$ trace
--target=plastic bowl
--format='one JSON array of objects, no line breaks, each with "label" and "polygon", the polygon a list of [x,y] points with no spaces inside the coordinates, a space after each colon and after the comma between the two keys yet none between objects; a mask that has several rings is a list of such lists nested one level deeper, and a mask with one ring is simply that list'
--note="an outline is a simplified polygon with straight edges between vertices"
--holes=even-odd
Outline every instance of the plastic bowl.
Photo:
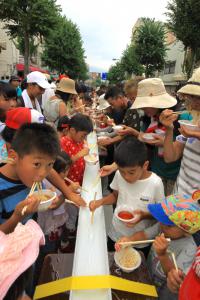
[{"label": "plastic bowl", "polygon": [[99,136],[97,139],[99,140],[97,141],[104,140],[108,139],[108,136],[102,135],[103,136]]},{"label": "plastic bowl", "polygon": [[[41,201],[38,207],[38,211],[44,211],[48,209],[52,203],[54,199],[55,199],[57,195],[56,192],[54,192],[48,189],[44,189],[43,191],[42,189],[42,194],[44,194],[48,196],[49,198],[49,199],[45,201]],[[36,191],[32,194],[38,196],[39,198],[39,194],[38,191]]]},{"label": "plastic bowl", "polygon": [[117,133],[118,131],[123,130],[124,127],[121,125],[115,125],[117,126],[113,126],[113,130]]},{"label": "plastic bowl", "polygon": [[178,120],[179,124],[185,126],[187,129],[195,131],[200,131],[200,127],[198,125],[192,124],[192,121],[186,120],[179,120],[179,122]]},{"label": "plastic bowl", "polygon": [[[117,219],[121,221],[126,223],[133,222],[138,220],[138,215],[135,214],[135,216],[132,212],[134,209],[131,207],[127,205],[120,205],[122,206],[118,206],[115,210],[114,214]],[[131,215],[133,216],[131,219]],[[123,216],[124,213],[124,218]],[[129,214],[129,218],[128,216]],[[121,214],[123,215],[120,215]]]},{"label": "plastic bowl", "polygon": [[142,135],[142,139],[145,140],[151,141],[155,140],[155,138],[153,134],[151,133],[146,133]]},{"label": "plastic bowl", "polygon": [[114,257],[115,262],[118,267],[123,271],[127,273],[129,273],[133,271],[138,268],[141,264],[142,261],[140,253],[138,251],[131,247],[130,246],[128,251],[130,251],[134,253],[136,258],[136,263],[131,267],[126,267],[120,264],[120,260],[125,254],[126,256],[125,251],[127,251],[127,248],[122,248],[119,252],[115,252]]},{"label": "plastic bowl", "polygon": [[94,165],[99,161],[97,155],[93,154],[88,154],[90,155],[84,156],[84,158],[85,162],[90,165]]}]

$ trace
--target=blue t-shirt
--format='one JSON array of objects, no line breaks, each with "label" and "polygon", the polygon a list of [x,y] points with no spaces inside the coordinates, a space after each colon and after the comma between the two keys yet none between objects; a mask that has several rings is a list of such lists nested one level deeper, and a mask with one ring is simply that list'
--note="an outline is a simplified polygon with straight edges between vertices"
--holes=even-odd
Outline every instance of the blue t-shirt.
[{"label": "blue t-shirt", "polygon": [[0,224],[4,223],[6,220],[10,218],[17,204],[25,199],[26,199],[27,195],[29,194],[30,188],[26,187],[21,181],[16,181],[9,178],[0,173]]}]

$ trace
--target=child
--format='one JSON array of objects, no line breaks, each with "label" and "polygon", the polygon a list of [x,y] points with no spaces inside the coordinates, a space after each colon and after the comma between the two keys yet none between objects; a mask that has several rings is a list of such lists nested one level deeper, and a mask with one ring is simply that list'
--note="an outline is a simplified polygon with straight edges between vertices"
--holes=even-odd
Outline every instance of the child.
[{"label": "child", "polygon": [[84,147],[84,142],[88,134],[93,131],[93,125],[91,119],[87,116],[81,114],[77,114],[71,118],[69,123],[69,127],[68,136],[61,138],[61,147],[71,158],[73,163],[69,170],[68,177],[71,180],[75,182],[79,182],[80,185],[82,185],[83,176],[85,168],[84,156],[85,156],[89,153],[89,149],[86,147]]},{"label": "child", "polygon": [[[170,251],[174,252],[178,267],[186,274],[188,271],[193,261],[197,247],[193,239],[192,234],[199,230],[200,226],[200,207],[197,202],[196,202],[187,195],[180,196],[178,195],[172,195],[164,199],[163,203],[149,204],[148,208],[153,217],[160,223],[154,224],[154,234],[151,238],[156,236],[161,232],[164,233],[156,237],[153,248],[150,252],[148,259],[149,267],[154,283],[158,290],[160,300],[177,299],[177,295],[171,293],[167,287],[166,275],[175,267],[170,257]],[[141,238],[138,233],[137,240],[146,239],[150,237],[141,232]],[[172,239],[169,245],[165,237]],[[131,240],[135,240],[134,237],[128,239]]]},{"label": "child", "polygon": [[[118,220],[115,215],[113,216],[112,227],[109,236],[113,241],[117,241],[121,235],[126,235],[128,236],[139,231],[146,229],[153,224],[151,217],[147,210],[147,205],[150,203],[155,203],[160,201],[164,196],[163,184],[160,178],[155,174],[148,171],[147,150],[145,144],[132,137],[128,137],[122,141],[116,149],[114,159],[118,167],[118,169],[110,186],[113,190],[112,193],[98,201],[92,201],[90,204],[90,210],[94,210],[102,205],[111,204],[116,204],[117,208],[120,206],[125,204],[131,206],[138,216],[137,224],[134,224],[134,227],[128,228],[125,223]],[[140,246],[143,251],[147,254],[149,248],[148,244]]]},{"label": "child", "polygon": [[34,182],[40,182],[48,175],[52,168],[55,160],[60,150],[57,134],[49,125],[33,123],[31,124],[24,124],[16,133],[12,141],[10,150],[9,151],[9,157],[13,160],[12,164],[6,164],[0,168],[0,220],[0,224],[4,223],[12,214],[17,204],[27,197]]},{"label": "child", "polygon": [[69,127],[69,123],[70,119],[66,116],[61,117],[58,121],[57,130],[57,131],[60,139],[65,136],[67,136]]}]

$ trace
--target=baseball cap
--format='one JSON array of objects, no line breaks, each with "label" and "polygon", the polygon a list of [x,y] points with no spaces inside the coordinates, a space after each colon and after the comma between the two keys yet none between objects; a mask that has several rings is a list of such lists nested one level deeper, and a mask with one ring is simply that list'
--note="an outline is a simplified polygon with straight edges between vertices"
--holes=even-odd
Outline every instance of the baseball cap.
[{"label": "baseball cap", "polygon": [[50,88],[50,84],[49,84],[47,79],[45,75],[42,73],[38,71],[36,71],[29,73],[27,76],[27,83],[35,83],[37,84],[44,89]]},{"label": "baseball cap", "polygon": [[177,226],[188,233],[193,234],[200,230],[200,207],[199,203],[190,196],[186,194],[180,195],[176,194],[166,197],[161,203],[151,204],[148,205],[148,209],[154,218],[158,220],[162,224],[170,226]]},{"label": "baseball cap", "polygon": [[41,113],[34,109],[30,109],[25,107],[20,107],[11,110],[6,113],[6,120],[5,122],[6,126],[12,129],[18,129],[25,123],[35,123],[33,122],[40,123],[44,123],[44,117]]},{"label": "baseball cap", "polygon": [[33,220],[29,220],[24,226],[19,222],[13,233],[5,234],[0,230],[0,245],[1,243],[0,252],[0,299],[4,299],[8,291],[11,286],[21,274],[25,271],[34,263],[38,256],[39,252],[40,245],[45,245],[45,240],[44,235],[39,225]]}]

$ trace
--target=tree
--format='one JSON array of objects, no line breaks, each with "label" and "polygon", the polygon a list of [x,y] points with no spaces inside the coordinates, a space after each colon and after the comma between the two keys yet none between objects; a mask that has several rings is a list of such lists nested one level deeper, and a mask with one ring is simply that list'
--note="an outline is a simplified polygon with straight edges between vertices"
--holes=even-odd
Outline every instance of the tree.
[{"label": "tree", "polygon": [[133,44],[131,44],[127,46],[127,47],[124,51],[122,55],[121,62],[123,71],[124,70],[130,76],[133,74],[139,76],[137,75],[142,75],[144,71],[144,67],[138,62],[138,58],[135,51],[135,45]]},{"label": "tree", "polygon": [[25,70],[24,69],[25,76],[29,71],[30,49],[30,41],[35,37],[40,37],[47,36],[50,32],[52,28],[56,25],[58,15],[60,11],[60,7],[56,4],[56,0],[5,0],[0,0],[0,8],[1,6],[0,15],[0,19],[5,23],[5,27],[12,38],[23,38],[24,42],[24,52]]},{"label": "tree", "polygon": [[117,61],[115,65],[111,66],[108,72],[107,79],[112,84],[114,84],[122,82],[124,79],[125,81],[125,72],[122,65],[121,61]]},{"label": "tree", "polygon": [[145,77],[149,77],[154,75],[155,71],[161,71],[164,67],[166,51],[167,49],[165,43],[165,30],[164,25],[160,22],[147,18],[143,18],[142,23],[136,30],[132,39],[133,43],[134,41],[136,55],[137,55],[139,63],[143,65],[145,70]]},{"label": "tree", "polygon": [[83,80],[87,78],[88,69],[84,59],[84,54],[83,43],[81,37],[80,32],[76,24],[69,20],[65,17],[60,16],[59,19],[58,26],[52,31],[50,36],[45,39],[44,50],[42,58],[45,64],[51,68],[49,69],[56,70],[61,73],[64,72],[68,74],[70,78],[79,79],[83,79]]},{"label": "tree", "polygon": [[200,38],[199,40],[200,32],[200,1],[194,0],[171,0],[168,4],[167,8],[169,10],[166,14],[168,17],[168,27],[185,46],[185,51],[184,69],[186,73],[188,78],[191,77],[196,62],[199,58],[200,44]]}]

